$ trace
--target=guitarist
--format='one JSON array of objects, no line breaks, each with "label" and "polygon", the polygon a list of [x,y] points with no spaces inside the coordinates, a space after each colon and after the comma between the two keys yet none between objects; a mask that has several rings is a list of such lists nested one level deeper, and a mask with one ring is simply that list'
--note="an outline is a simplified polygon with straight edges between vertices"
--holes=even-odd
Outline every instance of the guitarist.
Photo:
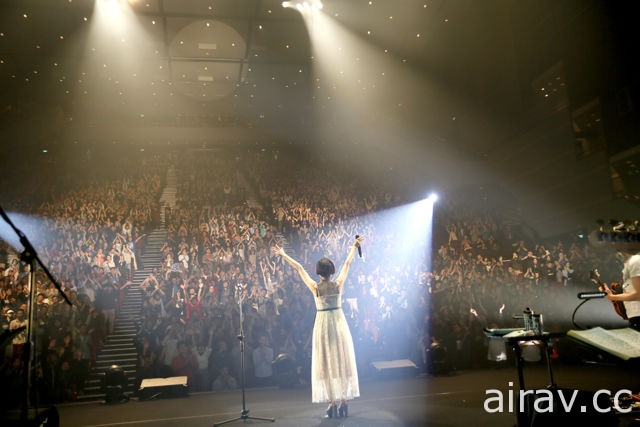
[{"label": "guitarist", "polygon": [[624,304],[630,327],[636,330],[640,331],[640,252],[640,244],[636,243],[632,245],[628,243],[621,243],[616,244],[616,249],[624,258],[624,264],[622,272],[623,285],[622,286],[622,293],[614,294],[606,285],[603,290],[607,293],[606,298],[611,301],[622,301]]}]

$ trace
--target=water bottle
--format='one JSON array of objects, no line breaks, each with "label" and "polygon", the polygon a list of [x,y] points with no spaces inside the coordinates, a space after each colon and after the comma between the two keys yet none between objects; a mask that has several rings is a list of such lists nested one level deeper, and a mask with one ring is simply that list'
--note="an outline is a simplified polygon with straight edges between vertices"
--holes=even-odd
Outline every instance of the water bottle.
[{"label": "water bottle", "polygon": [[539,313],[533,313],[532,316],[532,328],[534,332],[535,335],[541,335],[543,334],[543,330],[542,315]]},{"label": "water bottle", "polygon": [[532,330],[532,317],[533,313],[531,309],[528,307],[526,307],[523,313],[524,329],[526,331]]}]

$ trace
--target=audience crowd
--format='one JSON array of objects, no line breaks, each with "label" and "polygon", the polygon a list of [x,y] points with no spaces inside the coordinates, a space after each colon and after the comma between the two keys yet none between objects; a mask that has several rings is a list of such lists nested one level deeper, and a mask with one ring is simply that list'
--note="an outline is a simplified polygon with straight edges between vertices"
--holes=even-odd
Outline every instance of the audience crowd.
[{"label": "audience crowd", "polygon": [[[547,328],[568,329],[570,320],[566,297],[588,282],[588,271],[600,265],[602,277],[617,278],[617,264],[610,251],[593,247],[578,237],[546,242],[524,231],[516,219],[509,218],[483,197],[449,197],[438,204],[434,216],[432,259],[407,257],[396,225],[375,214],[410,203],[409,197],[375,182],[363,186],[356,176],[335,171],[327,159],[302,160],[285,152],[254,151],[231,153],[220,150],[172,156],[170,160],[176,174],[176,202],[159,205],[169,161],[164,158],[100,182],[84,182],[27,212],[39,221],[27,234],[43,236],[37,247],[73,305],[68,305],[38,268],[35,340],[40,353],[36,369],[39,398],[50,403],[76,399],[106,336],[112,331],[117,310],[132,282],[132,271],[139,269],[147,232],[159,225],[159,210],[164,210],[167,237],[161,248],[162,260],[140,284],[144,297],[136,336],[137,358],[135,391],[144,378],[186,376],[192,392],[238,388],[241,380],[241,348],[237,335],[242,331],[245,355],[245,378],[248,386],[307,384],[310,376],[310,336],[315,314],[314,299],[293,270],[270,252],[271,245],[283,245],[311,272],[320,256],[328,256],[340,265],[356,234],[366,236],[364,259],[354,263],[345,287],[343,304],[354,338],[361,376],[372,374],[372,360],[410,359],[422,370],[427,370],[429,351],[436,344],[445,350],[452,369],[459,370],[487,366],[487,338],[482,328],[520,326],[512,317],[528,306],[543,313]],[[0,283],[2,331],[11,331],[26,323],[29,272],[9,247]],[[24,366],[21,356],[26,338],[24,331],[11,337],[0,369],[3,379],[20,383]]]},{"label": "audience crowd", "polygon": [[[2,334],[0,376],[4,384],[1,401],[9,408],[23,402],[27,394],[18,392],[26,377],[24,353],[29,331],[37,353],[33,363],[32,384],[36,385],[38,402],[46,403],[75,400],[82,391],[83,384],[96,360],[97,354],[107,336],[114,328],[115,313],[132,278],[147,232],[158,225],[158,202],[162,180],[160,174],[166,174],[166,167],[154,162],[121,171],[123,176],[105,180],[99,172],[102,166],[96,164],[95,175],[59,178],[57,189],[74,188],[56,193],[54,198],[39,200],[34,197],[29,204],[28,187],[21,188],[22,182],[15,183],[23,197],[3,200],[3,206],[16,226],[32,243],[39,258],[55,279],[60,289],[48,278],[34,259],[34,275],[28,265],[20,261],[22,246],[9,226],[3,228],[3,240],[0,249],[3,264],[0,277],[0,330]],[[28,329],[30,285],[34,282],[34,326]],[[42,185],[53,189],[51,182]]]}]

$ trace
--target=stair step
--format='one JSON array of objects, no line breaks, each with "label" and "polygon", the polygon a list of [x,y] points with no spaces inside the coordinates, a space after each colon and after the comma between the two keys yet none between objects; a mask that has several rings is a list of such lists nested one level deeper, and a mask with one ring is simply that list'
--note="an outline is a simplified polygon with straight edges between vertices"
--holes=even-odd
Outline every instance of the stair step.
[{"label": "stair step", "polygon": [[[92,384],[97,384],[95,383],[101,381],[104,379],[105,375],[105,371],[101,371],[99,372],[92,372],[87,380],[85,380],[85,384],[89,383]],[[137,370],[133,370],[123,369],[126,378],[135,378],[135,376],[137,372]]]},{"label": "stair step", "polygon": [[[139,321],[140,316],[135,314],[121,314],[117,316],[116,317],[116,328],[117,328],[121,325],[134,325],[134,327]],[[137,322],[136,320],[137,317]]]},{"label": "stair step", "polygon": [[[110,363],[106,364],[101,364],[99,361],[94,368],[94,370],[98,372],[102,371],[102,372],[106,371],[111,368],[114,364]],[[133,364],[116,364],[121,368],[136,368],[136,364],[135,363]]]},{"label": "stair step", "polygon": [[123,334],[119,333],[121,334],[112,334],[107,336],[105,340],[106,343],[113,344],[121,344],[129,342],[132,342],[135,336],[135,333],[131,333]]},{"label": "stair step", "polygon": [[118,331],[111,334],[106,338],[108,338],[112,341],[121,340],[119,341],[127,340],[131,341],[136,336],[137,332],[134,330],[130,331]]},{"label": "stair step", "polygon": [[105,344],[103,350],[102,348],[97,357],[106,352],[108,352],[111,354],[117,354],[121,352],[126,352],[130,351],[135,347],[135,343],[131,342],[124,344]]},{"label": "stair step", "polygon": [[105,342],[107,344],[120,345],[129,343],[133,343],[135,340],[136,334],[120,334],[116,335],[108,336]]},{"label": "stair step", "polygon": [[111,366],[116,365],[120,366],[127,365],[131,365],[135,366],[137,362],[137,357],[132,358],[119,358],[107,359],[97,360],[94,367],[107,366]]},{"label": "stair step", "polygon": [[134,343],[133,344],[133,339],[128,339],[125,341],[117,341],[107,342],[104,344],[104,348],[116,349],[117,348],[127,348],[125,349],[131,348],[131,347]]},{"label": "stair step", "polygon": [[129,333],[130,334],[112,334],[108,336],[107,336],[105,341],[108,343],[116,344],[120,344],[125,342],[129,342],[133,341],[134,333],[133,335]]},{"label": "stair step", "polygon": [[136,367],[138,358],[137,357],[131,358],[121,358],[107,359],[103,359],[96,361],[94,368],[101,367],[118,365],[119,367],[126,366],[131,366]]},{"label": "stair step", "polygon": [[126,320],[127,317],[132,317],[132,313],[128,313],[120,311],[122,312],[118,313],[126,318],[121,321],[116,323],[115,327],[117,328],[130,327],[135,327],[135,323],[132,319]]},{"label": "stair step", "polygon": [[98,355],[96,360],[102,359],[102,360],[106,359],[111,360],[119,359],[132,358],[135,360],[136,357],[137,359],[137,352],[134,351],[124,352],[124,350],[121,352],[117,352],[105,354],[102,354]]},{"label": "stair step", "polygon": [[124,352],[128,352],[126,354],[138,354],[133,351],[134,346],[132,344],[131,346],[120,348],[111,348],[103,349],[97,357],[99,358],[100,357],[104,354],[125,354]]}]

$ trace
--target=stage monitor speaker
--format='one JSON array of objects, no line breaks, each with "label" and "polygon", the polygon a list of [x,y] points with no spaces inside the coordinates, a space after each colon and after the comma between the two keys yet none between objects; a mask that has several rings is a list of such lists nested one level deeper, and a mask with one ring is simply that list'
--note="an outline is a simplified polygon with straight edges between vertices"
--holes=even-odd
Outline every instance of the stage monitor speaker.
[{"label": "stage monitor speaker", "polygon": [[372,364],[380,378],[400,378],[412,376],[417,376],[418,372],[418,368],[410,359],[396,359],[398,360],[378,361],[373,361]]},{"label": "stage monitor speaker", "polygon": [[140,400],[148,400],[160,398],[168,398],[185,397],[188,395],[187,380],[187,376],[180,376],[176,377],[160,378],[143,379],[137,394]]},{"label": "stage monitor speaker", "polygon": [[128,401],[129,397],[125,393],[127,386],[127,378],[124,370],[117,365],[113,365],[105,372],[104,381],[105,402],[108,404],[122,403]]},{"label": "stage monitor speaker", "polygon": [[[596,425],[600,427],[614,427],[619,425],[618,417],[607,394],[600,394],[594,403],[595,392],[579,390],[558,388],[548,390],[552,392],[553,400],[553,409],[549,411],[548,395],[540,393],[536,394],[532,393],[524,396],[524,408],[520,408],[518,415],[518,426],[543,427],[566,427],[572,425]],[[575,398],[568,412],[565,408],[573,398],[575,391]],[[561,390],[565,402],[563,402],[558,394]],[[608,412],[600,412],[599,410],[610,408]],[[538,401],[536,409],[536,401]]]},{"label": "stage monitor speaker", "polygon": [[282,353],[276,357],[272,363],[274,370],[274,375],[277,385],[281,388],[290,388],[294,386],[298,383],[298,377],[297,368],[294,360],[289,355]]},{"label": "stage monitor speaker", "polygon": [[427,357],[425,369],[428,374],[435,375],[448,375],[452,370],[451,363],[445,348],[439,344],[433,343],[425,349],[425,352]]}]

